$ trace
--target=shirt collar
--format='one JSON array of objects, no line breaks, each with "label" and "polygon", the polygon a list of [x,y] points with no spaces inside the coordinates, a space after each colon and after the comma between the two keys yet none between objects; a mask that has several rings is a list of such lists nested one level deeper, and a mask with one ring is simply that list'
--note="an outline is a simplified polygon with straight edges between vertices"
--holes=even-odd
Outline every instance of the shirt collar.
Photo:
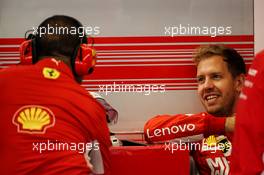
[{"label": "shirt collar", "polygon": [[56,60],[56,59],[51,57],[47,57],[47,58],[42,59],[35,64],[38,66],[43,67],[47,67],[56,69],[61,72],[65,73],[67,75],[72,78],[74,78],[73,74],[70,68],[64,62],[60,60]]}]

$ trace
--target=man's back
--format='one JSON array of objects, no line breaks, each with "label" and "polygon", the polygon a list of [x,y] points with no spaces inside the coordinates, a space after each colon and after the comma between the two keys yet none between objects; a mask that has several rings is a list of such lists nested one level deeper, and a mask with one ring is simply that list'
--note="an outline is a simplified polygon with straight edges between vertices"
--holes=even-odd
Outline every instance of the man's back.
[{"label": "man's back", "polygon": [[238,104],[237,113],[238,118],[236,124],[236,130],[234,138],[234,148],[232,154],[231,169],[233,175],[245,175],[249,174],[253,175],[260,174],[264,174],[264,141],[263,137],[264,131],[263,126],[264,120],[263,116],[264,94],[264,51],[257,54],[255,59],[248,72],[248,75],[245,84],[244,88],[240,96],[240,100]]},{"label": "man's back", "polygon": [[[5,161],[1,162],[4,174],[69,174],[88,174],[90,171],[88,167],[90,163],[87,156],[87,151],[93,150],[91,155],[96,155],[97,162],[97,166],[102,167],[102,159],[107,162],[108,148],[110,145],[108,128],[106,124],[105,113],[102,107],[83,89],[76,83],[70,70],[64,63],[51,59],[46,59],[39,61],[36,65],[26,66],[20,66],[0,71],[0,88],[1,92],[0,101],[0,114],[1,120],[0,124],[1,140],[1,160]],[[106,163],[104,168],[108,168],[108,163]],[[97,171],[102,173],[102,170]]]}]

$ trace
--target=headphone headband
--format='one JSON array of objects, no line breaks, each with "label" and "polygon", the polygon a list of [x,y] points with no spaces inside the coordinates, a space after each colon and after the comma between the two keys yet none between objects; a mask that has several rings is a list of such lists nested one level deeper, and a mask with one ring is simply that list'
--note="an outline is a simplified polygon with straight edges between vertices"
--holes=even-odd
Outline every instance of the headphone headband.
[{"label": "headphone headband", "polygon": [[[79,76],[83,76],[88,74],[91,73],[95,65],[96,61],[96,52],[93,48],[88,46],[87,41],[87,37],[85,36],[81,38],[81,44],[75,49],[72,60],[73,69],[74,74]],[[26,37],[26,36],[29,31],[27,31],[25,35],[26,39],[26,41],[22,42],[19,49],[20,53],[20,63],[23,64],[35,64],[37,61],[37,36],[31,33]]]}]

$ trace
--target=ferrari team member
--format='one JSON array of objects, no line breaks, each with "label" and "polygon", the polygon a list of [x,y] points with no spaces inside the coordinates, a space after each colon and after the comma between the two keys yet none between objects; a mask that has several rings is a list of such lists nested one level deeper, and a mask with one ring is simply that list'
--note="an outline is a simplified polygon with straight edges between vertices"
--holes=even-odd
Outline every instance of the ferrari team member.
[{"label": "ferrari team member", "polygon": [[248,73],[240,98],[237,109],[237,115],[233,146],[232,156],[231,163],[231,169],[232,175],[264,175],[264,141],[263,137],[264,133],[263,125],[264,121],[263,115],[264,97],[264,88],[263,84],[264,80],[264,51],[263,51],[257,55]]},{"label": "ferrari team member", "polygon": [[[84,174],[109,174],[110,162],[109,157],[110,137],[106,119],[106,113],[102,106],[78,84],[76,80],[80,80],[80,74],[77,73],[78,69],[78,64],[83,61],[80,56],[84,53],[79,51],[82,46],[87,47],[83,43],[85,39],[75,32],[65,32],[66,29],[78,31],[82,26],[80,22],[69,16],[55,15],[43,21],[38,28],[38,32],[32,41],[33,59],[34,65],[20,65],[1,70],[0,73],[0,114],[1,118],[0,127],[0,132],[1,138],[0,145],[1,163],[0,170],[1,174],[23,175],[24,174],[43,174],[47,175],[60,174],[67,174],[71,175]],[[39,31],[46,29],[46,33],[39,37]],[[64,33],[55,30],[63,27]]]},{"label": "ferrari team member", "polygon": [[224,46],[213,45],[209,46],[204,46],[199,48],[194,58],[197,68],[198,94],[201,101],[206,111],[200,114],[190,115],[179,114],[174,116],[164,115],[157,116],[151,119],[145,124],[144,130],[146,140],[151,143],[156,142],[186,141],[192,142],[197,141],[198,144],[194,148],[190,148],[197,167],[200,174],[203,175],[212,174],[210,175],[222,174],[226,175],[230,174],[229,162],[231,151],[231,143],[235,120],[234,114],[236,103],[242,88],[246,71],[245,64],[242,57],[233,49]]}]

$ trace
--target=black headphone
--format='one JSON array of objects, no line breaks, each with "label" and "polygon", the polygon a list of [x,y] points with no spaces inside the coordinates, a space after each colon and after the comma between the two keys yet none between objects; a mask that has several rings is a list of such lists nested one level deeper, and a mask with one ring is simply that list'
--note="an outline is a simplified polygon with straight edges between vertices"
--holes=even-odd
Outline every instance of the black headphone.
[{"label": "black headphone", "polygon": [[[75,74],[79,76],[83,76],[88,74],[92,72],[94,68],[96,61],[96,51],[92,47],[88,46],[88,41],[86,36],[83,37],[79,39],[81,39],[80,44],[75,50],[72,57],[71,61],[72,61],[73,70],[74,74]],[[37,41],[38,37],[32,33],[30,33],[27,37],[26,35],[31,31],[27,31],[25,34],[26,41],[22,42],[19,49],[20,53],[20,63],[23,64],[34,64],[38,61],[37,46]]]}]

